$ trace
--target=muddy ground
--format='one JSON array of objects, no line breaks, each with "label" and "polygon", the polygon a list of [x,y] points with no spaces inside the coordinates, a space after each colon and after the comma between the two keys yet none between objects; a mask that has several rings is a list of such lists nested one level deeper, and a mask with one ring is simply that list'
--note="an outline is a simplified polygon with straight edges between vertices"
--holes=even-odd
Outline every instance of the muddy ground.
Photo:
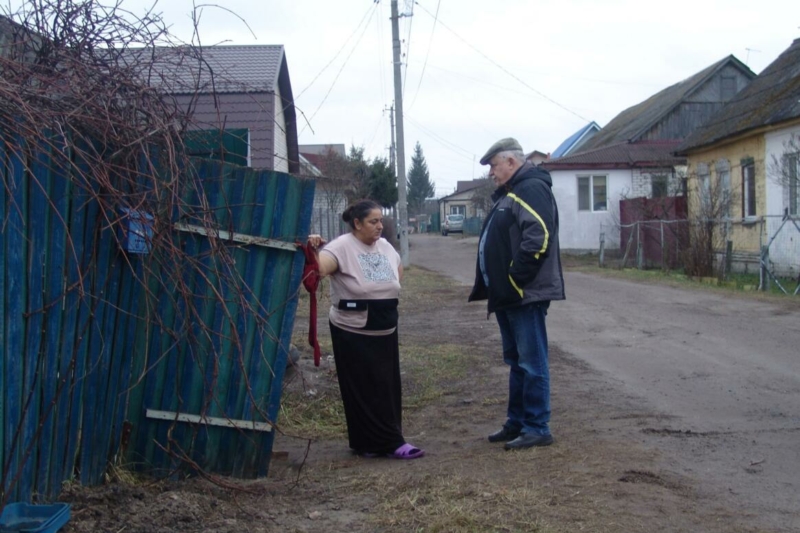
[{"label": "muddy ground", "polygon": [[[198,477],[160,481],[131,478],[122,467],[108,484],[95,488],[67,486],[61,500],[72,503],[72,520],[63,531],[156,532],[411,532],[573,532],[753,532],[792,531],[769,523],[702,484],[703,473],[666,468],[663,453],[649,444],[647,431],[664,426],[662,413],[653,411],[591,367],[553,345],[551,362],[554,446],[511,453],[485,439],[504,420],[507,371],[500,358],[498,330],[481,305],[466,305],[467,286],[420,267],[408,268],[402,297],[400,330],[405,410],[405,438],[428,451],[425,458],[412,461],[361,458],[350,454],[339,407],[333,362],[329,356],[326,328],[320,328],[324,353],[321,366],[314,368],[309,351],[301,344],[302,358],[285,379],[286,415],[277,434],[268,478],[249,481]],[[305,331],[304,301],[298,313],[296,338],[300,345]],[[325,298],[321,299],[321,323],[324,327]],[[690,440],[691,433],[673,437]]]}]

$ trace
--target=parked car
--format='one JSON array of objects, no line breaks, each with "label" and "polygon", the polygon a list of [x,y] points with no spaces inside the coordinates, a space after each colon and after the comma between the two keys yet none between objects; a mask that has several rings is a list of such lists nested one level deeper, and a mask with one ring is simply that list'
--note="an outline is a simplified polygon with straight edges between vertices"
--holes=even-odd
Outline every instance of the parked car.
[{"label": "parked car", "polygon": [[460,214],[452,214],[444,216],[446,217],[442,225],[442,235],[446,236],[450,233],[463,233],[463,225],[465,216]]}]

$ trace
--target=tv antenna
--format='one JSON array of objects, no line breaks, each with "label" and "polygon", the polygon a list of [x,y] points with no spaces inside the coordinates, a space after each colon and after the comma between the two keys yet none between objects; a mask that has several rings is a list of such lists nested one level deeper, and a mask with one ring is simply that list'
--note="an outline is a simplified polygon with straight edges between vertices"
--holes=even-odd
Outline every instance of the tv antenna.
[{"label": "tv antenna", "polygon": [[745,48],[745,49],[747,52],[745,64],[749,66],[749,58],[750,52],[755,52],[760,53],[761,51],[756,49],[750,48]]}]

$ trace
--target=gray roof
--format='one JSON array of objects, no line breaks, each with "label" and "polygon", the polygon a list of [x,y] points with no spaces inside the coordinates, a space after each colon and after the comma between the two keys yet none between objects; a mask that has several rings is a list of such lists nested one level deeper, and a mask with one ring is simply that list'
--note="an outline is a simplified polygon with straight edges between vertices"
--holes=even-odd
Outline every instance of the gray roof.
[{"label": "gray roof", "polygon": [[635,142],[695,91],[718,72],[731,62],[743,71],[755,77],[751,70],[732,55],[730,55],[688,78],[663,90],[637,105],[624,110],[581,147],[581,151],[589,150],[622,142]]},{"label": "gray roof", "polygon": [[791,46],[759,74],[759,76],[740,92],[702,127],[693,132],[677,149],[679,153],[685,153],[758,128],[777,124],[800,117],[800,39],[795,39]]},{"label": "gray roof", "polygon": [[229,46],[191,47],[186,46],[139,49],[130,52],[128,56],[131,62],[139,61],[155,53],[156,60],[153,70],[147,73],[149,83],[171,94],[192,94],[196,92],[234,93],[275,92],[282,68],[285,64],[284,45],[231,45]]},{"label": "gray roof", "polygon": [[548,170],[595,169],[646,168],[658,168],[677,165],[685,163],[685,159],[673,155],[673,151],[680,141],[642,141],[634,143],[623,142],[608,146],[580,152],[544,162],[541,166]]}]

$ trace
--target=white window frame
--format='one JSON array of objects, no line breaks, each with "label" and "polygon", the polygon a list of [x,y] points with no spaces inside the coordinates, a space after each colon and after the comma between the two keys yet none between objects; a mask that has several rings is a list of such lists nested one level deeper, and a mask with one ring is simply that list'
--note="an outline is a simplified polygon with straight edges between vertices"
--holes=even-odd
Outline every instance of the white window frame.
[{"label": "white window frame", "polygon": [[796,153],[784,155],[784,165],[786,180],[786,184],[788,205],[787,206],[789,215],[796,216],[800,214],[800,196],[798,193],[800,189],[800,153]]},{"label": "white window frame", "polygon": [[450,205],[450,213],[447,214],[457,214],[464,215],[466,219],[466,205]]},{"label": "white window frame", "polygon": [[[576,181],[578,205],[577,206],[578,211],[599,212],[608,212],[608,175],[578,175]],[[605,188],[604,197],[604,209],[595,209],[597,201],[595,199],[595,189],[600,185],[595,183],[601,179],[605,182],[601,185]],[[586,180],[585,184],[588,184],[588,208],[581,208],[581,180]]]},{"label": "white window frame", "polygon": [[742,187],[742,215],[745,220],[754,220],[757,216],[757,204],[756,181],[755,164],[752,159],[744,159],[741,163]]}]

